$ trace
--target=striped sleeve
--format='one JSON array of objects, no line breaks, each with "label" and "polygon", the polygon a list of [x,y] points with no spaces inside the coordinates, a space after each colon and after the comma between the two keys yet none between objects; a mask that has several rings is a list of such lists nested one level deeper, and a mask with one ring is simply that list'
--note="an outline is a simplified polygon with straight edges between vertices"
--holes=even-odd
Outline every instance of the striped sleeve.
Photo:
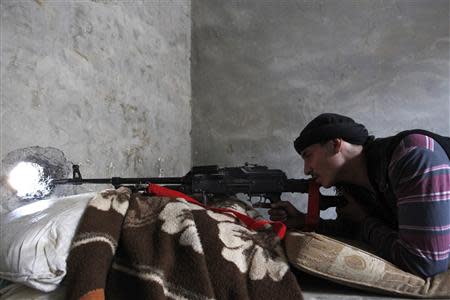
[{"label": "striped sleeve", "polygon": [[372,245],[376,244],[380,255],[408,271],[426,277],[448,270],[450,246],[450,161],[442,147],[430,137],[418,134],[412,134],[405,137],[393,152],[389,166],[389,177],[394,193],[397,198],[398,220],[398,231],[393,231],[387,227],[382,225],[380,221],[372,218],[365,221],[362,228],[363,238],[369,241]]}]

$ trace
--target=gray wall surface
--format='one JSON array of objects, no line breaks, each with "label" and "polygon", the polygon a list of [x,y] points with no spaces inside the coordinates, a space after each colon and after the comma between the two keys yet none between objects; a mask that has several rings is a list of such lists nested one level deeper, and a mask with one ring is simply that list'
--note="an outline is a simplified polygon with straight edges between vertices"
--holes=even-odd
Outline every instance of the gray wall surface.
[{"label": "gray wall surface", "polygon": [[64,152],[68,160],[80,164],[84,177],[174,176],[186,173],[191,168],[191,101],[190,60],[191,28],[190,1],[65,1],[1,0],[1,159],[12,151],[33,146],[54,147]]},{"label": "gray wall surface", "polygon": [[377,136],[387,136],[403,129],[422,128],[450,135],[449,69],[450,65],[449,38],[450,16],[448,0],[423,1],[419,0],[380,1],[376,0],[312,1],[242,1],[192,0],[192,77],[193,117],[192,122],[193,164],[239,165],[245,162],[258,163],[285,170],[290,177],[303,178],[303,162],[295,152],[292,142],[307,123],[319,113],[334,112],[348,115],[365,124],[371,133]]}]

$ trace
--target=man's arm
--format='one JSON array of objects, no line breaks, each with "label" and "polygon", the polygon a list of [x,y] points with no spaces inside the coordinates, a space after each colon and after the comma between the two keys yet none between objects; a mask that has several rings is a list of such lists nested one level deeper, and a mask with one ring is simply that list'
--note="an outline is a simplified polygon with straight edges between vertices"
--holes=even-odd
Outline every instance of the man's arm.
[{"label": "man's arm", "polygon": [[[281,202],[272,203],[271,208],[268,212],[271,220],[283,222],[290,229],[294,229],[303,230],[305,225],[305,214],[297,210],[291,202],[287,201],[279,201]],[[329,220],[320,219],[319,225],[316,231],[319,233],[329,235],[351,239],[355,238],[357,227],[354,222],[343,219]]]},{"label": "man's arm", "polygon": [[344,238],[349,239],[356,239],[355,237],[357,234],[358,225],[353,222],[339,218],[340,219],[320,219],[319,225],[316,231],[321,234]]},{"label": "man's arm", "polygon": [[397,198],[398,216],[399,227],[398,232],[391,229],[375,218],[368,218],[362,223],[361,230],[362,239],[371,244],[379,255],[408,271],[426,277],[432,276],[448,269],[450,241],[450,162],[443,149],[431,138],[421,135],[414,134],[404,138],[394,152],[389,167],[389,178],[394,192]]}]

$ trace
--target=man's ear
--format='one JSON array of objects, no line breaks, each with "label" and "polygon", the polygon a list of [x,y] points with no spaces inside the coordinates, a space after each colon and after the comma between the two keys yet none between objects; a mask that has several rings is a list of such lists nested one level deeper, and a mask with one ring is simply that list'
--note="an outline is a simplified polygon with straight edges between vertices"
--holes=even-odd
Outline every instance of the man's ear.
[{"label": "man's ear", "polygon": [[342,144],[343,140],[340,138],[335,138],[330,141],[332,142],[331,144],[333,148],[332,149],[333,153],[335,153],[335,154],[341,151]]}]

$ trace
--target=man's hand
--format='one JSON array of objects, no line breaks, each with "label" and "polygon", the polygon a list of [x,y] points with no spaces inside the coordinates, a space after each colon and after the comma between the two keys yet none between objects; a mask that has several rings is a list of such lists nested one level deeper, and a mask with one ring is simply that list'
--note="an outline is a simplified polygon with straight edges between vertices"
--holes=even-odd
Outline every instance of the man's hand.
[{"label": "man's hand", "polygon": [[348,202],[345,206],[336,208],[337,217],[340,218],[354,222],[359,223],[361,223],[368,215],[366,211],[363,206],[360,205],[355,199],[355,198],[348,193],[344,192],[344,196]]},{"label": "man's hand", "polygon": [[274,221],[280,221],[284,223],[288,228],[302,229],[304,225],[305,215],[296,209],[293,204],[287,201],[281,201],[271,204],[271,209],[268,210],[268,214],[270,215],[270,219]]}]

